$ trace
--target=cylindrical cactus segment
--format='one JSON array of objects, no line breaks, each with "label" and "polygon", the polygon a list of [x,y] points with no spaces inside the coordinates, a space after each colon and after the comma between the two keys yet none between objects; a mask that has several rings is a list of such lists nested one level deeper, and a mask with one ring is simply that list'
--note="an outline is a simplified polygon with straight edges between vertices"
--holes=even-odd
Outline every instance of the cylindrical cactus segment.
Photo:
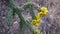
[{"label": "cylindrical cactus segment", "polygon": [[27,2],[23,7],[24,11],[25,10],[29,8],[30,10],[30,14],[33,20],[34,18],[35,20],[35,15],[33,10],[34,6],[34,3],[29,2],[31,3]]},{"label": "cylindrical cactus segment", "polygon": [[[23,29],[25,25],[26,26],[30,29],[30,31],[34,33],[33,31],[34,31],[32,27],[28,21],[25,21],[25,20],[21,13],[22,9],[20,8],[15,8],[15,10],[18,15],[20,19],[20,23],[18,24],[20,24],[20,28]],[[23,33],[23,32],[22,31],[22,33]]]}]

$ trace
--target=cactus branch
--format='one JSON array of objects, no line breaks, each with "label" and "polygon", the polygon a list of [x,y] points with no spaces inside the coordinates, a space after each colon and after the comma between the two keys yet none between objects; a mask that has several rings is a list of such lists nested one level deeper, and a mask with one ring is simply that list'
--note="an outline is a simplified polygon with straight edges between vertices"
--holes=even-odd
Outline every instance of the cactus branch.
[{"label": "cactus branch", "polygon": [[7,22],[8,26],[10,26],[12,21],[13,11],[14,4],[13,0],[9,0],[10,2],[9,1],[10,5],[10,12],[9,10],[8,15]]},{"label": "cactus branch", "polygon": [[30,14],[32,17],[32,19],[35,19],[35,15],[33,10],[34,6],[34,4],[32,3],[26,3],[23,7],[23,9],[27,10],[25,9],[29,8],[30,10]]},{"label": "cactus branch", "polygon": [[22,9],[20,8],[16,8],[16,10],[15,8],[16,12],[18,15],[21,21],[20,23],[21,27],[20,25],[21,28],[22,24],[25,24],[30,30],[30,31],[34,33],[32,30],[33,30],[31,26],[27,20],[26,22],[21,13]]}]

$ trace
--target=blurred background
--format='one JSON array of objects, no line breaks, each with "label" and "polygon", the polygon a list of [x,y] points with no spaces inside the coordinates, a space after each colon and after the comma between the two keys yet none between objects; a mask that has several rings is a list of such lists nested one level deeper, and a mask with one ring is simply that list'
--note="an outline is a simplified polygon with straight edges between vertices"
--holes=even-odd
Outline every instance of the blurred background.
[{"label": "blurred background", "polygon": [[[47,13],[49,13],[48,16],[44,17],[41,21],[41,24],[38,28],[41,30],[41,34],[60,34],[60,0],[30,0],[31,1],[35,3],[40,6],[44,6],[47,7],[49,12]],[[18,24],[20,20],[19,19],[17,14],[14,14],[13,18],[12,19],[12,26],[8,27],[6,21],[7,23],[7,14],[9,10],[9,0],[0,0],[0,34],[21,34],[20,27],[19,29],[19,24]],[[19,0],[14,0],[14,2],[17,7],[21,7],[22,6],[27,2],[29,2],[29,0]],[[22,12],[22,13],[25,19],[31,20],[31,16],[29,16],[29,10],[28,9]],[[27,27],[26,30],[26,34],[31,34],[31,33]],[[34,10],[36,14],[38,13],[36,12],[38,11]]]}]

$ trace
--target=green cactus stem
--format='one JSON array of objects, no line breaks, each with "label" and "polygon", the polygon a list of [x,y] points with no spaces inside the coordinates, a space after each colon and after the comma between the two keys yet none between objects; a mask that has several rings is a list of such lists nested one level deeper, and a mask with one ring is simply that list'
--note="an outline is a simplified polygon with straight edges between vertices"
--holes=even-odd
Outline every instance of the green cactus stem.
[{"label": "green cactus stem", "polygon": [[34,29],[33,29],[31,24],[30,24],[28,20],[26,20],[26,27],[27,25],[32,33],[33,34],[34,34]]},{"label": "green cactus stem", "polygon": [[15,8],[15,10],[19,17],[21,22],[20,23],[20,27],[23,31],[23,27],[26,25],[30,30],[31,31],[34,33],[32,30],[33,30],[33,29],[29,23],[30,22],[25,21],[25,20],[22,15],[21,13],[22,9],[20,8]]},{"label": "green cactus stem", "polygon": [[12,25],[12,21],[13,11],[14,4],[13,0],[9,0],[10,5],[10,9],[7,16],[9,16],[7,18],[7,22],[8,26],[11,26]]},{"label": "green cactus stem", "polygon": [[30,14],[32,17],[32,19],[35,19],[35,15],[33,11],[34,5],[33,3],[28,3],[22,7],[18,8],[15,6],[13,0],[10,0],[10,11],[8,13],[8,18],[7,19],[9,27],[11,25],[13,13],[19,14],[18,15],[19,19],[20,17],[20,23],[19,21],[20,28],[22,32],[22,34],[25,34],[25,27],[28,27],[32,33],[33,34],[34,34],[34,30],[29,22],[30,21],[25,20],[22,14],[21,13],[24,8],[25,11],[28,7],[30,10]]},{"label": "green cactus stem", "polygon": [[34,4],[30,2],[31,3],[26,3],[23,7],[23,8],[25,11],[28,7],[30,10],[30,14],[32,17],[32,19],[35,19],[35,15],[33,10],[34,6]]},{"label": "green cactus stem", "polygon": [[9,26],[11,26],[12,22],[11,24],[12,20],[13,12],[12,8],[10,8],[10,12],[9,10],[7,17],[8,15],[7,20],[8,27]]}]

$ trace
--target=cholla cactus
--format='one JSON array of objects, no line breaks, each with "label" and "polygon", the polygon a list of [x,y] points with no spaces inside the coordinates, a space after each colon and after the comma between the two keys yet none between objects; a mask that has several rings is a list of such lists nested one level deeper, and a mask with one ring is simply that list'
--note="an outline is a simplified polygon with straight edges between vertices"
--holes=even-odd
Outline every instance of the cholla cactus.
[{"label": "cholla cactus", "polygon": [[[27,2],[26,4],[19,8],[15,6],[13,0],[10,0],[10,11],[8,12],[8,16],[7,23],[10,27],[11,25],[11,24],[13,13],[19,14],[18,15],[19,19],[20,17],[20,23],[19,21],[20,28],[22,32],[22,34],[25,34],[25,30],[24,32],[26,26],[29,28],[32,33],[33,34],[40,34],[40,32],[37,28],[37,30],[35,30],[31,27],[34,26],[38,27],[40,24],[41,19],[48,14],[48,12],[47,8],[43,7],[40,9],[38,10],[40,10],[38,14],[37,15],[36,17],[33,10],[34,7],[36,7],[40,8],[33,3],[29,2],[30,3]],[[21,13],[22,11],[27,9],[28,7],[30,10],[30,14],[32,18],[32,21],[30,24],[28,20],[25,20]],[[32,23],[32,26],[31,24]]]}]

